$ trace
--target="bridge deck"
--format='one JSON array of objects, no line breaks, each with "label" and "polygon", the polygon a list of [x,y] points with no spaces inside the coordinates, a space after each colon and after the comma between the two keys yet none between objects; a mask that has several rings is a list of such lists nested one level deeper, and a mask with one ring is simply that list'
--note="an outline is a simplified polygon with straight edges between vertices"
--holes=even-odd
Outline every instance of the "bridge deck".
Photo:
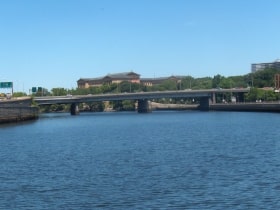
[{"label": "bridge deck", "polygon": [[207,97],[211,97],[215,93],[240,93],[249,92],[249,89],[207,89],[203,90],[192,90],[170,91],[164,91],[146,92],[128,93],[108,94],[86,95],[64,96],[39,97],[35,97],[34,100],[36,102],[40,105],[63,104],[79,103],[90,102],[105,101],[128,100],[145,100],[164,98],[190,98]]}]

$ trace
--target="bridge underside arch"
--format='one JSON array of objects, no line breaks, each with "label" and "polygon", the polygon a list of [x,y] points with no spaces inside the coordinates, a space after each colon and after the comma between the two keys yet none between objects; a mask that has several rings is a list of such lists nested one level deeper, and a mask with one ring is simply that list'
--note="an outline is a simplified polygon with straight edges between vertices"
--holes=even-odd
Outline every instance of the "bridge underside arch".
[{"label": "bridge underside arch", "polygon": [[71,116],[72,115],[78,115],[79,113],[79,109],[77,104],[76,103],[72,103],[70,107]]},{"label": "bridge underside arch", "polygon": [[146,113],[151,112],[151,107],[149,101],[146,99],[140,99],[142,100],[138,100],[138,113]]},{"label": "bridge underside arch", "polygon": [[201,97],[200,100],[200,104],[198,108],[200,109],[198,110],[205,111],[209,111],[210,107],[209,102],[210,98],[208,97]]}]

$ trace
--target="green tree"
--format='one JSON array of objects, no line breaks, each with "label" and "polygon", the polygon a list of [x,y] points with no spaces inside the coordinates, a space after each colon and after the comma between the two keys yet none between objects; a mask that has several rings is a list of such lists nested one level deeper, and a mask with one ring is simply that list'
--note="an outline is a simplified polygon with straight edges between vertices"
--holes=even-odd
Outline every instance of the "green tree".
[{"label": "green tree", "polygon": [[52,90],[51,88],[52,95],[55,96],[63,96],[67,95],[68,92],[67,89],[63,88],[53,88]]},{"label": "green tree", "polygon": [[163,83],[159,85],[160,90],[176,90],[178,89],[177,82],[174,80],[167,80],[163,82]]},{"label": "green tree", "polygon": [[100,112],[104,111],[104,109],[105,107],[103,102],[91,102],[93,103],[89,103],[90,109],[92,111],[96,112]]},{"label": "green tree", "polygon": [[123,110],[123,106],[122,101],[114,101],[112,102],[113,106],[113,109],[117,111],[122,111]]},{"label": "green tree", "polygon": [[270,69],[268,68],[263,70],[255,72],[256,73],[251,73],[246,76],[249,81],[251,78],[251,86],[262,88],[265,87],[274,87],[274,78],[275,74],[279,74],[280,72],[280,70],[274,69]]},{"label": "green tree", "polygon": [[129,111],[134,111],[135,109],[135,101],[133,100],[126,100],[122,101],[122,110]]},{"label": "green tree", "polygon": [[250,80],[247,79],[246,75],[244,76],[232,76],[228,77],[232,82],[232,88],[247,88],[249,86]]},{"label": "green tree", "polygon": [[194,78],[190,76],[187,76],[181,80],[181,88],[182,90],[187,89],[192,89],[193,84],[191,83],[194,83],[195,79]]},{"label": "green tree", "polygon": [[193,79],[195,80],[192,82],[192,89],[211,89],[212,87],[212,78],[210,77],[204,77],[202,78]]},{"label": "green tree", "polygon": [[232,80],[232,79],[224,77],[222,77],[220,83],[219,82],[219,87],[222,88],[229,89],[235,86],[233,81]]},{"label": "green tree", "polygon": [[261,91],[257,88],[251,88],[249,93],[246,93],[245,96],[245,100],[248,102],[255,102],[261,98]]},{"label": "green tree", "polygon": [[221,81],[223,78],[224,77],[219,74],[218,74],[214,76],[212,82],[212,88],[219,88],[220,86]]},{"label": "green tree", "polygon": [[27,94],[23,92],[14,92],[13,95],[13,97],[22,97],[27,96]]},{"label": "green tree", "polygon": [[278,94],[271,90],[265,90],[263,95],[263,99],[266,101],[274,101],[278,100],[277,94],[278,96]]}]

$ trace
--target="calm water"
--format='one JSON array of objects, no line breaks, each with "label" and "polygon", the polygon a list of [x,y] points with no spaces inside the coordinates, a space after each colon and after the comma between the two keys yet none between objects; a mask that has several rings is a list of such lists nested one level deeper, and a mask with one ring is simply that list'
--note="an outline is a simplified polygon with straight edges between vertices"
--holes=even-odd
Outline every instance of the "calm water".
[{"label": "calm water", "polygon": [[44,115],[37,121],[16,125],[0,126],[0,209],[280,209],[280,114],[270,113],[201,112],[191,112],[154,112],[150,114],[124,113],[106,113],[84,114],[77,116],[71,116],[67,114],[54,114]]}]

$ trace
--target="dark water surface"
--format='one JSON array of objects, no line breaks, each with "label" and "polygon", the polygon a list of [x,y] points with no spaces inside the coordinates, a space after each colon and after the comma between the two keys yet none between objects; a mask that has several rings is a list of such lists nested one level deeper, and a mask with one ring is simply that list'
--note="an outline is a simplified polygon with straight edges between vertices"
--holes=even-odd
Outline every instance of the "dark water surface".
[{"label": "dark water surface", "polygon": [[273,113],[202,112],[191,112],[155,112],[148,114],[126,113],[108,113],[82,114],[78,116],[72,116],[68,114],[52,114],[44,115],[37,121],[16,125],[0,126],[0,209],[280,209],[280,115]]}]

